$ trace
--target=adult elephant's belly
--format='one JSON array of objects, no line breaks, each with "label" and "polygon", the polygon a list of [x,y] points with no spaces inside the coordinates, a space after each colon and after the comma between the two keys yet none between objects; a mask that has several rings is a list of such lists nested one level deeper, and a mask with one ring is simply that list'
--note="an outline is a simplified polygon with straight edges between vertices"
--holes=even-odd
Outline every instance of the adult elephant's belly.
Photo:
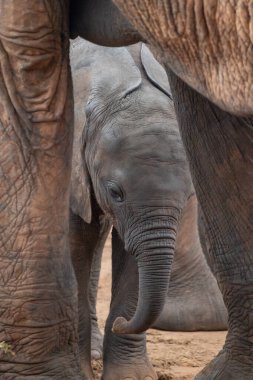
[{"label": "adult elephant's belly", "polygon": [[[114,2],[146,40],[157,49],[159,55],[172,71],[193,88],[224,110],[238,115],[249,116],[253,114],[253,106],[252,83],[253,71],[252,58],[249,53],[252,49],[252,39],[249,26],[252,22],[252,1],[245,0],[232,2],[224,1],[216,2],[214,7],[213,2],[197,1],[190,2],[159,0],[161,1],[152,0],[145,2],[138,0],[127,1],[119,0],[114,0]],[[243,34],[240,29],[246,30]]]}]

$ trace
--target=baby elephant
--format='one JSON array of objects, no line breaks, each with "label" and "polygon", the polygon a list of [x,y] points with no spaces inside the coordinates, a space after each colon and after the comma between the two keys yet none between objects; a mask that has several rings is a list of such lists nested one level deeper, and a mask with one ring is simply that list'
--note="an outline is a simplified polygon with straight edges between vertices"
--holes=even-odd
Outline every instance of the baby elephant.
[{"label": "baby elephant", "polygon": [[[156,375],[147,357],[144,331],[154,323],[156,328],[189,330],[204,329],[224,329],[226,325],[226,311],[216,283],[206,263],[201,250],[197,230],[197,205],[185,154],[180,137],[169,86],[166,74],[145,45],[137,45],[126,48],[104,48],[79,40],[72,45],[72,65],[74,85],[75,113],[75,130],[71,196],[70,239],[73,261],[79,287],[79,316],[80,350],[83,367],[87,377],[93,377],[90,365],[90,344],[94,354],[99,350],[99,332],[96,325],[96,294],[102,248],[112,225],[112,297],[109,316],[106,323],[103,352],[104,367],[102,379],[155,379]],[[172,280],[168,289],[170,274]]]}]

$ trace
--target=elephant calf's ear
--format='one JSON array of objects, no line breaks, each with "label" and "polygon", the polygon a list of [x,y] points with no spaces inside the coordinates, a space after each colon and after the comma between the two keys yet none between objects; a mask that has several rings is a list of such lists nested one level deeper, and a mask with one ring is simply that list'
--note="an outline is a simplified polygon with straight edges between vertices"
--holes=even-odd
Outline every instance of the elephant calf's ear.
[{"label": "elephant calf's ear", "polygon": [[83,155],[83,151],[85,142],[83,138],[86,124],[85,107],[90,90],[90,73],[96,51],[96,46],[81,39],[78,39],[71,44],[71,59],[73,83],[74,100],[74,115],[75,125],[74,130],[73,153],[72,164],[71,183],[70,206],[73,213],[80,216],[86,223],[90,223],[92,218],[91,199],[91,185],[89,173]]},{"label": "elephant calf's ear", "polygon": [[73,213],[80,216],[86,223],[91,223],[92,216],[91,199],[91,184],[89,175],[86,163],[82,158],[81,149],[77,154],[73,154],[72,168],[71,181],[70,206]]},{"label": "elephant calf's ear", "polygon": [[156,60],[151,52],[145,44],[143,42],[141,49],[141,60],[142,64],[147,76],[152,83],[172,100],[172,95],[167,75],[165,70],[160,63]]},{"label": "elephant calf's ear", "polygon": [[91,223],[92,214],[91,209],[91,187],[90,182],[88,178],[87,173],[85,174],[86,169],[83,167],[75,167],[75,169],[73,164],[72,171],[71,183],[70,198],[70,207],[73,213],[80,216],[86,223]]},{"label": "elephant calf's ear", "polygon": [[93,66],[92,74],[91,97],[97,99],[99,103],[106,104],[110,101],[121,99],[138,89],[141,85],[142,81],[141,74],[133,59],[127,49],[123,47],[124,48],[104,48],[101,54],[101,59],[96,62]]}]

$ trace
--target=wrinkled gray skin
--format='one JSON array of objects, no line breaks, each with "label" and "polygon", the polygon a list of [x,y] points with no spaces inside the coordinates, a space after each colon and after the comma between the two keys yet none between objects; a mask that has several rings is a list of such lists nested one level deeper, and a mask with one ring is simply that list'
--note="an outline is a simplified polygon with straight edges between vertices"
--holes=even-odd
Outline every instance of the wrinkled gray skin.
[{"label": "wrinkled gray skin", "polygon": [[[75,105],[75,122],[71,201],[71,238],[72,258],[79,283],[80,333],[80,350],[82,354],[82,363],[86,373],[90,373],[86,342],[89,331],[88,326],[83,323],[88,320],[86,305],[90,305],[92,330],[91,347],[93,357],[98,358],[102,353],[102,338],[97,325],[96,308],[96,296],[102,251],[109,229],[113,224],[112,244],[113,276],[111,309],[106,325],[104,345],[104,379],[135,378],[137,370],[138,378],[145,378],[145,372],[152,378],[156,377],[146,355],[145,334],[122,337],[115,336],[111,331],[115,316],[122,315],[138,322],[146,311],[154,320],[159,316],[154,326],[158,328],[176,330],[217,330],[226,328],[226,311],[217,284],[208,267],[201,250],[197,230],[197,204],[180,138],[166,73],[154,58],[145,45],[138,44],[127,48],[103,48],[79,39],[72,45],[71,56]],[[176,251],[176,256],[173,265],[167,300],[164,306],[157,300],[163,276],[165,291],[171,270],[171,265],[165,272],[161,262],[167,259],[171,262]],[[84,267],[92,261],[89,291],[85,282]],[[174,215],[179,215],[180,223],[176,223]],[[144,271],[144,276],[138,276],[138,269]],[[80,223],[84,229],[80,233]]]},{"label": "wrinkled gray skin", "polygon": [[[170,78],[176,112],[184,144],[208,239],[205,249],[209,263],[219,283],[229,315],[229,330],[224,348],[196,379],[236,380],[253,378],[253,345],[252,340],[253,314],[253,235],[252,224],[253,194],[251,190],[253,181],[253,129],[252,125],[253,105],[252,79],[253,75],[252,54],[252,0],[218,1],[191,0],[127,0],[57,0],[1,0],[0,5],[0,145],[0,197],[1,201],[0,214],[0,299],[0,341],[7,341],[15,355],[1,351],[0,374],[3,380],[15,379],[24,380],[30,377],[34,380],[57,379],[83,379],[79,365],[77,319],[77,286],[69,254],[68,229],[68,206],[72,149],[72,92],[68,54],[68,35],[79,35],[108,46],[123,45],[146,39],[163,61]],[[129,332],[129,327],[122,318],[115,328],[119,332]],[[116,9],[115,2],[130,22]]]}]

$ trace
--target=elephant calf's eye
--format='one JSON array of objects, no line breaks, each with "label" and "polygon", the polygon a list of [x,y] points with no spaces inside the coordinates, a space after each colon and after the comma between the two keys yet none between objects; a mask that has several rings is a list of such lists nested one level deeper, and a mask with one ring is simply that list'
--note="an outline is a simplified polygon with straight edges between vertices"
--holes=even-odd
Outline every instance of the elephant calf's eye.
[{"label": "elephant calf's eye", "polygon": [[109,193],[112,199],[117,202],[122,202],[124,200],[124,196],[123,192],[119,186],[114,183],[109,183],[108,186]]}]

